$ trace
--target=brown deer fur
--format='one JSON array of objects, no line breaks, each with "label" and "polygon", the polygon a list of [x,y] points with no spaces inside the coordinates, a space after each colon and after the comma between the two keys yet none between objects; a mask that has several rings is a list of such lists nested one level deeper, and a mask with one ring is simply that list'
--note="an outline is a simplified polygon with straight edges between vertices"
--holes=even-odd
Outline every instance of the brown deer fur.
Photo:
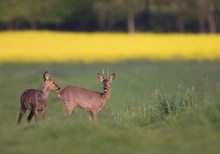
[{"label": "brown deer fur", "polygon": [[89,90],[80,87],[74,86],[68,86],[63,89],[58,95],[64,103],[65,107],[64,116],[65,117],[69,116],[71,114],[75,107],[79,107],[85,109],[90,112],[90,119],[94,119],[96,118],[98,113],[103,110],[107,103],[110,98],[111,86],[112,80],[116,79],[115,78],[115,73],[113,73],[110,77],[106,78],[105,79],[104,74],[99,74],[98,72],[98,77],[102,83],[103,85],[104,92],[102,93]]},{"label": "brown deer fur", "polygon": [[20,125],[22,118],[25,113],[27,109],[30,110],[30,113],[27,119],[27,120],[29,124],[33,117],[34,114],[35,118],[35,121],[37,121],[37,116],[39,111],[41,111],[43,116],[43,119],[45,119],[46,108],[47,104],[47,99],[49,94],[51,90],[56,91],[58,91],[60,88],[55,84],[53,80],[49,79],[49,75],[47,71],[44,74],[43,79],[44,77],[44,85],[43,90],[29,89],[25,90],[22,94],[20,100],[20,113],[18,117],[17,124]]}]

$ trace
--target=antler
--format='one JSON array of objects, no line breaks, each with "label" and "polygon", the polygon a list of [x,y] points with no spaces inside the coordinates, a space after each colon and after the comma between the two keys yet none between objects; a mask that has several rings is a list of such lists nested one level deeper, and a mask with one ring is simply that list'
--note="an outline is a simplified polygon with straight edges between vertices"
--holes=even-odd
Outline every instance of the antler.
[{"label": "antler", "polygon": [[102,70],[102,74],[104,77],[105,72],[104,74],[104,67]]},{"label": "antler", "polygon": [[109,69],[107,69],[107,77],[109,77]]},{"label": "antler", "polygon": [[105,71],[103,67],[102,72],[103,77],[108,78],[110,76],[109,69],[107,69],[107,74],[105,74]]}]

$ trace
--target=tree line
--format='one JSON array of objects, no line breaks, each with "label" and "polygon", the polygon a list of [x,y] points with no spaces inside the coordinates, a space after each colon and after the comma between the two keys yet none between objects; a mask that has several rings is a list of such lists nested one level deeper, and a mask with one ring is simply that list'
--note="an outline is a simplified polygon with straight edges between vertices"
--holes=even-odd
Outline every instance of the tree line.
[{"label": "tree line", "polygon": [[137,32],[144,32],[148,31],[153,32],[177,32],[216,33],[220,32],[220,0],[0,0],[0,29],[3,30],[10,29],[8,30],[27,29],[46,29],[57,30],[80,31],[119,31],[132,33]]}]

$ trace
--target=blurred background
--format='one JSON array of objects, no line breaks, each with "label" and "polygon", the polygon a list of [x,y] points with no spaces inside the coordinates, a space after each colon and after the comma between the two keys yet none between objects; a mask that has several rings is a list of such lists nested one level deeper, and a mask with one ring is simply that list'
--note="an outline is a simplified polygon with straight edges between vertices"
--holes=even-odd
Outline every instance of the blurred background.
[{"label": "blurred background", "polygon": [[[197,154],[219,154],[220,122],[220,30],[220,0],[0,0],[0,115],[0,146],[1,154],[51,154],[67,154],[71,153],[84,154],[124,154]],[[20,127],[16,126],[20,105],[20,96],[23,91],[30,88],[43,89],[43,74],[47,69],[52,79],[62,88],[69,85],[74,85],[96,91],[103,92],[103,87],[96,75],[104,68],[117,75],[112,84],[111,98],[105,108],[98,116],[97,121],[89,122],[89,114],[84,110],[77,108],[68,119],[63,119],[64,104],[53,91],[48,98],[46,120],[42,121],[40,113],[37,124],[33,120],[30,125],[26,121],[29,111],[24,116]]]},{"label": "blurred background", "polygon": [[132,33],[137,32],[180,32],[203,33],[216,33],[220,32],[220,0],[141,0],[0,0],[0,30],[14,30],[29,29],[40,30],[45,29],[49,30],[70,31],[84,31],[86,32],[101,31],[109,32],[116,31]]}]

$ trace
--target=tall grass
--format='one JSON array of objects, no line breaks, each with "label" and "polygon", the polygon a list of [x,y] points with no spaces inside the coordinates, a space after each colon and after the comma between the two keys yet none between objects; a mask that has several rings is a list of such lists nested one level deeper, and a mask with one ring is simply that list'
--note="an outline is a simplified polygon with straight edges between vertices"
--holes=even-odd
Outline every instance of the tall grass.
[{"label": "tall grass", "polygon": [[[159,85],[151,95],[152,98],[150,102],[146,103],[145,102],[137,103],[136,102],[131,104],[127,106],[126,110],[118,113],[115,118],[116,119],[122,122],[127,125],[135,126],[140,127],[145,127],[151,125],[151,124],[160,122],[166,119],[167,118],[173,118],[177,116],[183,112],[189,112],[202,109],[208,105],[209,106],[206,101],[209,101],[204,98],[204,95],[208,95],[203,93],[203,88],[205,87],[197,87],[193,86],[185,89],[184,91],[181,86],[180,84],[175,92],[171,93],[167,92],[163,85]],[[144,100],[142,101],[146,101],[148,100]]]}]

